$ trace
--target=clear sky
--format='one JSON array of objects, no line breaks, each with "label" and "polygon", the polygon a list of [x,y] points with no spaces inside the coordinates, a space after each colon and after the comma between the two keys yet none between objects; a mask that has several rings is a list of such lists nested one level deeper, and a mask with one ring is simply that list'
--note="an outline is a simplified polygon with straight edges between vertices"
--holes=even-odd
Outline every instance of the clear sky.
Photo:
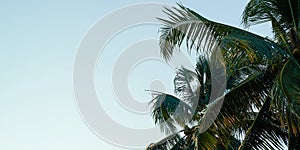
[{"label": "clear sky", "polygon": [[[0,149],[7,150],[67,150],[122,150],[123,148],[118,147],[104,141],[91,132],[80,116],[74,98],[72,78],[72,71],[77,50],[83,37],[90,28],[105,15],[121,7],[137,3],[150,2],[160,2],[173,5],[177,1],[163,0],[129,0],[107,1],[102,0],[70,1],[61,1],[57,0],[45,1],[32,0],[24,1],[10,0],[12,1],[2,1],[0,7],[0,17],[1,21],[0,28],[0,67],[1,71],[0,82]],[[247,1],[233,0],[224,1],[216,0],[181,1],[184,5],[193,9],[210,19],[238,27],[241,27],[240,23],[241,13]],[[158,78],[165,81],[167,91],[172,91],[172,79],[168,78],[173,75],[173,70],[167,68],[158,61],[151,63],[146,61],[144,65],[136,66],[129,78],[131,94],[146,103],[150,100],[144,100],[144,89],[150,89],[151,85],[144,84]],[[107,45],[107,49],[115,49],[126,45],[126,40],[130,43],[144,39],[158,37],[158,26],[139,26],[127,30],[119,34]],[[139,128],[145,128],[154,126],[149,114],[140,116],[136,119],[131,119],[130,113],[114,102],[106,102],[102,104],[112,118],[127,126]],[[110,92],[101,90],[102,77],[109,77],[109,74],[102,73],[101,69],[112,69],[109,67],[101,68],[101,63],[95,70],[95,81],[98,94]],[[138,74],[153,74],[144,70],[147,66],[162,66],[159,70],[163,70],[167,75],[148,76],[141,78]],[[264,36],[271,34],[268,25],[261,25],[250,30]],[[101,55],[115,57],[108,52]],[[105,57],[109,63],[110,57]],[[118,46],[118,41],[122,41]]]}]

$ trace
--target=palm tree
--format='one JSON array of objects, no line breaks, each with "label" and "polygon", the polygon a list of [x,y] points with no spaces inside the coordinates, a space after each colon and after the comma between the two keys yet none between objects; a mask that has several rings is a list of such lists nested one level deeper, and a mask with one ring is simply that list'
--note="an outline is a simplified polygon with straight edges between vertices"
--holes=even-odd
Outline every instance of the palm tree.
[{"label": "palm tree", "polygon": [[[300,1],[296,0],[250,0],[242,15],[242,22],[246,27],[267,22],[271,23],[274,35],[273,39],[265,38],[242,29],[211,21],[203,17],[194,11],[178,3],[178,7],[165,8],[164,12],[168,15],[167,19],[159,19],[164,24],[160,31],[160,41],[161,53],[165,60],[170,60],[174,52],[185,43],[188,51],[195,50],[200,55],[194,71],[183,68],[178,69],[174,81],[175,95],[153,92],[154,98],[151,102],[152,106],[152,115],[156,124],[160,125],[162,131],[170,135],[158,142],[150,144],[146,149],[151,150],[157,149],[188,150],[215,149],[219,150],[228,149],[283,149],[287,147],[292,150],[300,148],[300,51]],[[225,91],[216,96],[212,96],[213,84],[213,78],[217,79],[221,75],[212,73],[210,65],[213,57],[215,46],[219,47],[224,60]],[[201,130],[211,115],[217,116],[212,125],[206,130]],[[215,109],[222,104],[221,111]]]}]

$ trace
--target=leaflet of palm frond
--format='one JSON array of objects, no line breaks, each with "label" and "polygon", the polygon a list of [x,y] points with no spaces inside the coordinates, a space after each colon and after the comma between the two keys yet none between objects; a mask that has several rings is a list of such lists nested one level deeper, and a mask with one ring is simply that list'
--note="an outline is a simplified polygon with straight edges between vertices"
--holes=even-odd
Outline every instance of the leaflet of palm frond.
[{"label": "leaflet of palm frond", "polygon": [[280,127],[280,123],[276,119],[272,117],[271,102],[271,98],[267,97],[262,107],[256,117],[250,128],[247,130],[245,138],[241,144],[239,148],[239,150],[261,149],[269,150],[268,149],[272,150],[273,149],[282,149],[284,148],[283,141],[287,142],[288,135],[286,131]]}]

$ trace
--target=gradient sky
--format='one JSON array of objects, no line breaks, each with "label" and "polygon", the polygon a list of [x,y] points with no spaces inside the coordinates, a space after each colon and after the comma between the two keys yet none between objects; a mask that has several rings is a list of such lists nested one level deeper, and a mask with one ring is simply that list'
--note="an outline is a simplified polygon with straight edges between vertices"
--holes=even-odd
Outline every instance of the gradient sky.
[{"label": "gradient sky", "polygon": [[[2,1],[0,8],[0,16],[1,20],[0,31],[0,67],[1,71],[0,80],[0,149],[9,150],[18,150],[22,149],[27,150],[64,150],[68,149],[73,150],[122,150],[123,148],[117,147],[102,140],[92,133],[82,120],[77,109],[74,98],[72,79],[72,70],[78,46],[85,34],[100,18],[118,8],[137,3],[148,2],[160,2],[170,4],[175,4],[175,1],[163,0],[164,1],[154,0],[149,1],[133,0],[106,1],[102,0],[70,1],[60,1],[56,0],[46,1],[31,0],[25,1],[12,1]],[[224,1],[216,0],[198,0],[190,1],[190,0],[181,1],[184,5],[193,9],[210,19],[238,27],[241,27],[240,22],[241,13],[247,1],[233,0]],[[158,25],[141,29],[137,28],[123,33],[119,38],[128,36],[142,30],[146,31],[144,36],[157,37]],[[146,124],[140,124],[127,118],[126,114],[122,113],[122,115],[114,115],[115,119],[129,126],[134,125],[142,127]],[[271,33],[268,25],[261,25],[250,30],[263,36],[272,34]],[[132,90],[138,89],[134,86],[140,81],[134,81],[135,75],[128,79],[133,81]],[[151,121],[150,115],[147,115],[140,119]],[[105,104],[108,111],[116,108]],[[130,40],[138,40],[136,36]],[[136,72],[142,71],[140,67]],[[168,74],[173,72],[169,70]]]}]

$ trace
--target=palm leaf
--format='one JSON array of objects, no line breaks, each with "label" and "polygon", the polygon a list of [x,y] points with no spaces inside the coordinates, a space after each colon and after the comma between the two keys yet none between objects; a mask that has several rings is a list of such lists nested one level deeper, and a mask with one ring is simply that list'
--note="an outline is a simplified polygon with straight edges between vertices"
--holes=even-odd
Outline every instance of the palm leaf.
[{"label": "palm leaf", "polygon": [[[235,134],[239,133],[242,134],[249,128],[257,113],[255,111],[254,107],[260,109],[262,105],[263,101],[269,92],[274,79],[274,77],[270,76],[268,71],[258,70],[253,72],[249,71],[253,74],[244,74],[241,76],[248,76],[244,79],[234,84],[233,88],[229,89],[225,96],[224,101],[221,97],[217,99],[212,103],[208,104],[204,112],[204,116],[202,117],[198,126],[202,132],[206,130],[211,124],[214,120],[214,125],[209,128],[215,128],[219,131],[217,134],[222,137],[228,137],[229,134],[234,132]],[[227,135],[227,136],[221,136],[222,135]],[[222,107],[220,111],[221,105]],[[226,144],[223,142],[225,146]]]},{"label": "palm leaf", "polygon": [[276,119],[272,117],[271,106],[271,99],[268,97],[265,101],[262,108],[260,110],[250,128],[247,130],[245,138],[239,148],[240,150],[257,149],[257,150],[262,149],[283,149],[285,145],[283,145],[283,141],[287,141],[287,132],[280,127],[280,122],[276,120]]},{"label": "palm leaf", "polygon": [[292,61],[288,61],[285,65],[281,73],[280,78],[281,87],[287,101],[287,109],[286,107],[287,112],[286,113],[287,117],[287,121],[289,132],[289,139],[290,137],[289,144],[289,148],[295,147],[299,148],[300,144],[300,70],[297,64]]},{"label": "palm leaf", "polygon": [[180,125],[178,126],[184,127],[186,123],[188,123],[192,118],[194,110],[194,108],[190,106],[190,105],[176,97],[172,95],[166,94],[165,93],[153,92],[152,94],[155,98],[149,103],[153,105],[152,108],[152,116],[155,122],[155,124],[158,124],[163,132],[167,133],[174,132],[177,130],[177,126]]},{"label": "palm leaf", "polygon": [[193,140],[192,144],[191,144],[194,150],[201,150],[216,149],[218,145],[218,139],[214,133],[209,131],[203,133],[198,131],[196,131],[193,135],[192,140],[193,138]]},{"label": "palm leaf", "polygon": [[[243,23],[247,26],[249,26],[266,22],[270,21],[274,21],[278,22],[283,29],[288,29],[292,27],[297,27],[298,23],[293,21],[297,20],[298,21],[300,16],[299,15],[299,11],[300,11],[298,7],[299,3],[298,0],[250,0],[250,1],[247,5],[243,13]],[[296,26],[293,26],[295,22]]]},{"label": "palm leaf", "polygon": [[[211,21],[206,19],[195,12],[179,4],[179,8],[174,7],[170,8],[165,8],[165,12],[169,17],[169,19],[159,19],[164,25],[161,30],[160,42],[161,54],[166,60],[170,59],[177,45],[179,48],[186,38],[186,43],[189,50],[194,49],[199,52],[200,51],[209,53],[215,50],[216,46],[220,46],[222,49],[227,51],[236,49],[237,45],[236,42],[243,43],[248,42],[247,47],[247,51],[251,51],[261,57],[269,57],[276,56],[278,51],[281,55],[286,55],[285,51],[280,48],[277,44],[267,39],[243,30],[237,28],[222,24]],[[227,40],[229,39],[236,39],[234,40]],[[223,43],[222,41],[227,38]]]},{"label": "palm leaf", "polygon": [[175,89],[174,92],[180,99],[188,103],[191,103],[192,105],[197,103],[198,99],[198,95],[199,93],[200,92],[196,91],[200,89],[196,87],[200,86],[199,85],[197,78],[197,74],[194,72],[183,67],[179,69],[177,69],[176,75],[173,81],[175,87],[173,88]]},{"label": "palm leaf", "polygon": [[280,79],[282,88],[289,101],[291,105],[292,111],[298,116],[300,116],[300,70],[298,66],[294,62],[290,61],[288,61],[284,67],[281,73],[281,77]]},{"label": "palm leaf", "polygon": [[[245,133],[246,137],[241,145],[240,149],[283,149],[283,140],[286,144],[287,136],[289,140],[288,146],[291,150],[300,147],[299,135],[300,127],[299,111],[300,107],[299,94],[300,80],[298,63],[291,55],[291,51],[294,40],[287,32],[292,26],[298,25],[299,19],[298,1],[294,0],[283,1],[273,0],[251,0],[244,12],[243,17],[245,25],[252,25],[271,21],[276,40],[276,43],[267,39],[243,30],[208,20],[195,12],[179,4],[179,7],[165,8],[165,13],[170,17],[166,19],[160,19],[164,26],[160,31],[161,35],[160,40],[161,54],[166,60],[170,59],[173,53],[185,43],[189,53],[193,49],[206,57],[199,57],[195,73],[184,68],[178,69],[174,82],[176,97],[171,95],[157,92],[154,95],[152,115],[156,124],[160,124],[162,130],[172,132],[177,131],[177,124],[184,128],[184,135],[169,137],[175,140],[172,144],[168,139],[161,142],[157,148],[162,149],[207,149],[228,148],[229,138],[221,138]],[[212,83],[216,77],[210,67],[214,61],[211,61],[219,48],[220,48],[225,61],[226,69],[226,92],[211,96],[213,88]],[[195,111],[195,101],[198,106]],[[282,64],[289,59],[285,66]],[[190,130],[187,126],[193,126]],[[192,116],[192,120],[187,118]]]},{"label": "palm leaf", "polygon": [[273,32],[275,33],[275,37],[281,45],[284,45],[287,49],[291,49],[290,48],[289,44],[295,42],[291,37],[287,34],[291,28],[298,30],[299,24],[300,11],[299,7],[300,3],[298,0],[251,0],[247,5],[243,13],[243,22],[246,27],[250,27],[250,26],[267,22],[271,22],[272,24]]}]

